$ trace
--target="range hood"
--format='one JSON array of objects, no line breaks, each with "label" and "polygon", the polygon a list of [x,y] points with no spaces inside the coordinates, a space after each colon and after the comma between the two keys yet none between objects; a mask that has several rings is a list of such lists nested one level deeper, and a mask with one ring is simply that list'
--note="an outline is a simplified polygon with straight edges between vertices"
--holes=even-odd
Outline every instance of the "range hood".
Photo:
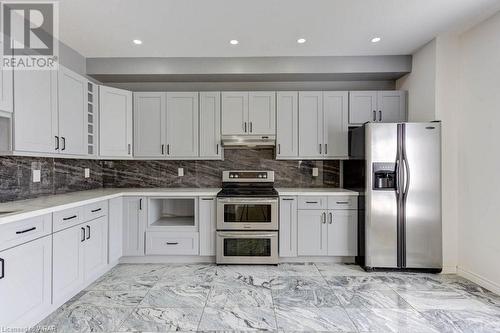
[{"label": "range hood", "polygon": [[276,135],[268,135],[264,136],[260,135],[222,135],[222,143],[223,147],[228,148],[266,148],[275,147],[276,143]]}]

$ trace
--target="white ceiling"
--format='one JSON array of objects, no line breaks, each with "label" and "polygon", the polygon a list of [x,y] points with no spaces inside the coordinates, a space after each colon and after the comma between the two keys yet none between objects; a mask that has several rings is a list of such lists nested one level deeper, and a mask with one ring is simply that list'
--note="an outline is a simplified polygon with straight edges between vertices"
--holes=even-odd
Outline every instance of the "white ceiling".
[{"label": "white ceiling", "polygon": [[[327,56],[350,55],[387,55],[410,54],[441,32],[490,15],[499,8],[500,0],[60,0],[60,39],[87,57],[222,57],[245,56]],[[373,36],[382,36],[382,41],[376,44],[369,42]],[[234,47],[228,43],[232,39],[240,40],[240,44]],[[144,43],[139,46],[133,44],[132,39],[141,39]],[[297,38],[307,38],[306,44],[297,44]]]}]

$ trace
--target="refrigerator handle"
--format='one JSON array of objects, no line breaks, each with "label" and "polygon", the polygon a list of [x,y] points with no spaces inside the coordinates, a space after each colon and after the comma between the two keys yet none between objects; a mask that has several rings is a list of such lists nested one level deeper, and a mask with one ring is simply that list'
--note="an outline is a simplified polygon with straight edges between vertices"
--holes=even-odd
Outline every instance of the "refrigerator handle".
[{"label": "refrigerator handle", "polygon": [[400,193],[399,186],[400,165],[400,161],[399,156],[396,157],[395,172],[395,187],[396,197],[399,197]]},{"label": "refrigerator handle", "polygon": [[403,194],[403,199],[407,199],[405,198],[407,197],[410,184],[410,169],[409,164],[407,160],[406,151],[404,146],[403,149],[403,162],[405,169],[404,185]]}]

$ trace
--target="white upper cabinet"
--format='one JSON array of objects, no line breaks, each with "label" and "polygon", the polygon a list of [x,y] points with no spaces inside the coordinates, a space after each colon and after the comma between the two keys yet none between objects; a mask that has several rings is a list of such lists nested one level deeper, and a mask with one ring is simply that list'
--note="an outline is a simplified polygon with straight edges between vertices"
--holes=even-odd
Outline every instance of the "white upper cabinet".
[{"label": "white upper cabinet", "polygon": [[248,122],[248,92],[222,92],[222,135],[237,135],[248,134],[249,127]]},{"label": "white upper cabinet", "polygon": [[277,94],[277,137],[276,156],[277,158],[298,157],[299,153],[298,144],[299,144],[298,107],[298,92],[278,92]]},{"label": "white upper cabinet", "polygon": [[87,104],[87,79],[60,65],[58,80],[58,118],[60,145],[59,153],[63,154],[78,155],[85,155],[87,152],[87,112],[86,108]]},{"label": "white upper cabinet", "polygon": [[[9,112],[13,112],[13,70],[8,68],[0,68],[0,111]],[[0,61],[4,60],[0,54]],[[0,48],[2,45],[0,42]]]},{"label": "white upper cabinet", "polygon": [[14,151],[46,153],[57,153],[59,148],[58,139],[57,108],[57,78],[58,72],[54,70],[19,70],[14,72],[14,99],[15,103],[14,114]]},{"label": "white upper cabinet", "polygon": [[160,92],[137,92],[133,94],[134,100],[134,156],[141,157],[160,157],[166,155],[166,93]]},{"label": "white upper cabinet", "polygon": [[100,156],[107,157],[132,157],[132,134],[133,130],[132,117],[132,93],[129,91],[103,86],[99,86],[100,93],[99,100],[100,107],[99,114],[99,148]]},{"label": "white upper cabinet", "polygon": [[325,157],[331,158],[348,156],[348,92],[323,92],[323,109],[324,113],[323,118],[324,147],[323,152]]},{"label": "white upper cabinet", "polygon": [[402,122],[407,120],[406,109],[406,91],[350,91],[349,120],[349,124],[358,125],[368,122]]},{"label": "white upper cabinet", "polygon": [[221,132],[220,127],[221,117],[220,92],[200,92],[199,98],[200,98],[199,120],[200,124],[199,129],[199,157],[206,157],[221,158]]},{"label": "white upper cabinet", "polygon": [[261,92],[249,92],[248,103],[249,103],[248,112],[248,134],[257,135],[275,135],[276,131],[275,118],[276,120],[276,104],[275,100],[276,92],[269,92],[263,91]]},{"label": "white upper cabinet", "polygon": [[167,95],[167,157],[198,157],[198,131],[199,109],[198,92],[168,92]]},{"label": "white upper cabinet", "polygon": [[385,122],[401,122],[407,120],[406,103],[406,91],[377,91],[378,121]]},{"label": "white upper cabinet", "polygon": [[323,103],[322,92],[314,91],[309,91],[307,92],[299,92],[299,156],[306,158],[321,158],[324,150],[323,147]]}]

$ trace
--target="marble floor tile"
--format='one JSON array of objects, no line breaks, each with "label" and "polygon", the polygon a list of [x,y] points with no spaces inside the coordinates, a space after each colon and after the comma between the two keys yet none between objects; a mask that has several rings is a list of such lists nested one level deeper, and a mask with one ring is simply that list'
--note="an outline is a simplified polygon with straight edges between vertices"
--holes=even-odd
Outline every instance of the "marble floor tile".
[{"label": "marble floor tile", "polygon": [[210,292],[211,286],[192,283],[194,284],[181,284],[174,286],[156,286],[149,291],[139,305],[139,307],[179,308],[195,308],[204,307]]},{"label": "marble floor tile", "polygon": [[487,289],[482,287],[471,281],[459,276],[455,275],[439,275],[432,278],[439,281],[448,287],[458,291],[464,292],[466,293],[489,292]]},{"label": "marble floor tile", "polygon": [[207,302],[207,306],[217,308],[248,307],[273,307],[273,301],[270,289],[259,287],[244,287],[239,284],[214,284]]},{"label": "marble floor tile", "polygon": [[270,272],[268,266],[264,265],[218,265],[216,271],[216,275],[218,278],[225,277],[230,277],[228,278],[244,276],[263,277],[270,277]]},{"label": "marble floor tile", "polygon": [[80,297],[75,303],[81,303],[92,304],[96,306],[103,307],[123,307],[121,306],[130,307],[134,307],[138,305],[143,299],[148,292],[144,290],[135,290],[133,291],[89,291]]},{"label": "marble floor tile", "polygon": [[340,302],[329,287],[319,287],[314,289],[282,289],[272,290],[273,302],[275,306],[304,307],[331,307],[340,306]]},{"label": "marble floor tile", "polygon": [[419,311],[434,309],[453,310],[488,310],[489,306],[479,301],[466,296],[456,291],[435,290],[433,291],[398,291],[399,295],[413,307]]},{"label": "marble floor tile", "polygon": [[500,311],[500,295],[498,295],[492,292],[488,291],[483,291],[481,292],[471,292],[466,296],[468,296],[487,305],[495,307]]},{"label": "marble floor tile", "polygon": [[339,289],[344,290],[345,289],[351,291],[374,290],[391,290],[390,286],[386,284],[383,277],[377,276],[325,276],[324,278],[329,286],[330,287],[335,290]]},{"label": "marble floor tile", "polygon": [[318,331],[341,332],[355,332],[356,329],[353,323],[349,318],[345,310],[340,307],[320,308],[308,307],[310,308],[298,307],[276,306],[276,317],[279,330],[290,331]]},{"label": "marble floor tile", "polygon": [[419,276],[409,275],[405,276],[401,275],[394,275],[390,276],[381,276],[380,279],[385,282],[386,285],[397,291],[414,290],[445,290],[452,291],[451,287],[445,283],[427,276]]},{"label": "marble floor tile", "polygon": [[118,330],[119,331],[165,332],[166,331],[196,331],[203,311],[203,308],[136,308],[127,318],[122,324]]},{"label": "marble floor tile", "polygon": [[355,291],[355,292],[347,290],[343,291],[338,290],[334,292],[343,307],[348,308],[394,308],[392,309],[401,308],[406,308],[410,307],[408,303],[394,291],[388,290],[373,290]]},{"label": "marble floor tile", "polygon": [[320,273],[325,276],[357,276],[374,275],[376,274],[366,272],[360,267],[356,265],[337,263],[314,263]]},{"label": "marble floor tile", "polygon": [[276,330],[276,320],[273,308],[259,307],[236,307],[224,309],[210,307],[206,306],[204,310],[198,329],[201,331],[215,331],[234,330],[245,331],[268,330]]},{"label": "marble floor tile", "polygon": [[439,333],[439,331],[421,315],[413,309],[378,309],[356,308],[348,308],[346,310],[350,318],[354,323],[359,332],[391,332],[398,333],[402,332],[415,333]]},{"label": "marble floor tile", "polygon": [[427,310],[422,312],[422,314],[439,332],[446,333],[456,332],[471,333],[489,333],[500,332],[500,313],[496,312],[484,311],[462,310]]},{"label": "marble floor tile", "polygon": [[261,288],[270,289],[272,278],[268,277],[261,276],[245,275],[241,275],[235,274],[227,276],[226,275],[216,276],[213,281],[213,285],[234,285],[242,287],[256,287]]},{"label": "marble floor tile", "polygon": [[271,271],[270,274],[273,276],[321,276],[319,271],[314,264],[310,263],[285,263],[279,265],[277,269]]},{"label": "marble floor tile", "polygon": [[159,281],[165,272],[165,265],[150,265],[128,264],[123,265],[118,265],[87,288],[89,290],[114,290],[118,291],[131,290],[145,290],[149,289]]},{"label": "marble floor tile", "polygon": [[285,276],[281,277],[276,277],[271,279],[270,284],[270,288],[274,290],[286,289],[289,290],[309,290],[328,287],[327,282],[320,276]]},{"label": "marble floor tile", "polygon": [[83,304],[76,303],[66,308],[57,310],[52,314],[41,322],[38,326],[44,326],[53,325],[56,329],[50,332],[59,332],[63,333],[76,332],[106,332],[115,331],[132,311],[133,307],[121,307],[117,308],[105,307],[100,307],[90,304]]}]

